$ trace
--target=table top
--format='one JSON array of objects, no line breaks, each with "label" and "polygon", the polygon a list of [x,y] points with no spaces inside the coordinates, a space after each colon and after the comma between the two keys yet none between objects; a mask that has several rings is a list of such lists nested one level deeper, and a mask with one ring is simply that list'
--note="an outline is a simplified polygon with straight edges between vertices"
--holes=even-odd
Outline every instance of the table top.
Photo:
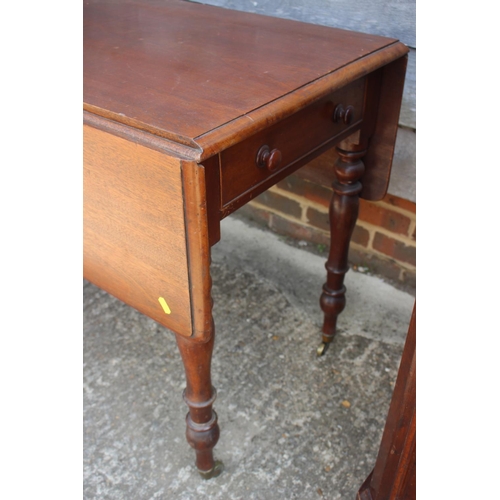
[{"label": "table top", "polygon": [[119,3],[112,0],[86,0],[84,7],[84,109],[89,112],[154,134],[199,150],[201,159],[230,145],[236,132],[241,136],[247,136],[277,120],[288,115],[346,81],[365,74],[370,70],[402,55],[408,50],[394,39],[229,10],[180,0],[144,0]]},{"label": "table top", "polygon": [[[369,148],[364,158],[363,197],[377,200],[385,193],[390,173],[408,49],[397,40],[240,12],[179,0],[84,0],[84,112],[85,276],[94,283],[180,335],[204,337],[211,331],[210,248],[220,237],[220,220],[317,156],[342,142],[342,147]],[[162,297],[168,305],[168,313],[161,304]]]}]

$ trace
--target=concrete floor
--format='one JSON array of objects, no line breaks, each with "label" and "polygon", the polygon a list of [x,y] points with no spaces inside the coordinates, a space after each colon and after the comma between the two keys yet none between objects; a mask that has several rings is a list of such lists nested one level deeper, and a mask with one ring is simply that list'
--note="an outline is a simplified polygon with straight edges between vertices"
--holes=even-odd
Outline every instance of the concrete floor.
[{"label": "concrete floor", "polygon": [[215,455],[225,463],[225,472],[218,478],[203,482],[194,468],[194,454],[184,439],[186,407],[181,396],[184,385],[183,370],[172,333],[89,283],[84,282],[84,499],[229,499],[331,499],[354,500],[356,491],[373,467],[384,426],[414,299],[412,295],[395,289],[378,278],[351,271],[346,275],[348,302],[339,322],[339,333],[331,349],[321,358],[316,357],[322,319],[318,299],[325,276],[324,259],[304,249],[288,245],[275,235],[231,216],[222,223],[222,240],[212,250],[214,314],[217,332],[212,372],[218,395],[215,405],[222,434]]}]

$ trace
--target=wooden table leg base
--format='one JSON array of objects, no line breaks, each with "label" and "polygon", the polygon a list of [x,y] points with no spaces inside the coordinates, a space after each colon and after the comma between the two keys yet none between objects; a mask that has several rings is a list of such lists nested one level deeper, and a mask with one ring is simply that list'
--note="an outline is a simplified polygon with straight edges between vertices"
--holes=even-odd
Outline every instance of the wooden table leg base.
[{"label": "wooden table leg base", "polygon": [[317,356],[320,357],[324,355],[326,353],[331,342],[325,342],[323,341],[319,346],[317,349]]},{"label": "wooden table leg base", "polygon": [[370,486],[371,480],[373,475],[373,471],[372,471],[363,483],[360,489],[357,494],[356,499],[357,500],[373,500],[372,490]]},{"label": "wooden table leg base", "polygon": [[187,385],[182,397],[190,409],[186,417],[186,437],[189,444],[196,452],[196,468],[207,476],[214,477],[217,466],[213,456],[213,450],[219,439],[220,432],[217,420],[217,414],[212,408],[217,394],[215,389],[211,384],[210,367],[214,341],[214,329],[212,324],[208,342],[202,342],[176,335],[178,345],[184,364]]},{"label": "wooden table leg base", "polygon": [[[191,414],[196,415],[193,405],[186,417],[186,437],[189,444],[195,451],[196,455],[196,466],[200,473],[209,474],[213,477],[213,471],[216,467],[217,463],[213,457],[213,450],[219,439],[220,432],[217,420],[218,420],[217,413],[211,409],[211,417],[209,421],[200,423],[194,421]],[[205,407],[211,406],[211,401]]]},{"label": "wooden table leg base", "polygon": [[213,468],[207,471],[203,471],[199,470],[198,471],[202,479],[208,480],[209,479],[217,477],[221,474],[224,469],[224,466],[222,461],[216,460]]}]

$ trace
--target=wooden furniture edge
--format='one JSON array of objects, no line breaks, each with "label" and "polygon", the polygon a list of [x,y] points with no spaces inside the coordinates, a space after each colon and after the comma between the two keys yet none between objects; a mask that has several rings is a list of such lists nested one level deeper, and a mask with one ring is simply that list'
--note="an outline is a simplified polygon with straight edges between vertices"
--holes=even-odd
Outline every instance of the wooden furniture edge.
[{"label": "wooden furniture edge", "polygon": [[356,496],[356,500],[396,500],[400,498],[415,499],[416,445],[416,303],[413,310],[398,373],[382,438],[374,468],[363,483]]},{"label": "wooden furniture edge", "polygon": [[83,273],[85,278],[107,292],[169,329],[190,337],[193,330],[186,243],[183,187],[180,158],[155,150],[109,132],[83,124],[83,193],[84,199],[83,214]]},{"label": "wooden furniture edge", "polygon": [[138,129],[133,127],[93,113],[84,109],[83,114],[83,124],[91,126],[98,129],[142,145],[151,149],[171,155],[180,159],[198,161],[202,151],[198,146],[187,146],[143,130]]},{"label": "wooden furniture edge", "polygon": [[289,116],[331,92],[341,88],[347,83],[362,77],[407,54],[409,48],[398,40],[387,45],[323,76],[273,101],[267,103],[195,138],[181,136],[167,132],[129,118],[109,112],[84,102],[84,123],[116,134],[155,149],[179,156],[181,158],[200,162],[245,139],[271,125]]},{"label": "wooden furniture edge", "polygon": [[357,125],[349,128],[334,138],[326,141],[308,152],[304,155],[299,157],[285,169],[280,170],[258,185],[258,190],[254,185],[225,205],[221,204],[220,215],[221,220],[228,216],[263,192],[295,172],[299,170],[324,152],[334,147],[337,142],[347,138],[351,135],[356,134],[360,129],[361,125]]},{"label": "wooden furniture edge", "polygon": [[[219,221],[208,221],[209,215],[208,210],[210,202],[207,198],[205,171],[205,166],[197,163],[200,151],[174,143],[168,140],[84,111],[83,116],[84,124],[179,159],[181,168],[186,235],[187,235],[186,249],[188,264],[191,310],[191,331],[190,335],[180,332],[174,332],[184,336],[204,340],[211,330],[212,312],[210,265],[210,248],[220,237]],[[206,160],[207,167],[218,171],[218,156],[211,161]],[[212,204],[218,204],[215,198]]]},{"label": "wooden furniture edge", "polygon": [[364,160],[366,170],[361,181],[363,186],[360,196],[364,199],[372,201],[379,201],[386,195],[389,184],[399,120],[408,56],[406,54],[386,65],[382,68],[380,93],[375,128],[371,137],[369,147]]},{"label": "wooden furniture edge", "polygon": [[181,172],[183,188],[186,233],[187,237],[186,245],[188,265],[188,274],[190,293],[192,322],[192,337],[205,341],[209,339],[212,333],[212,303],[211,292],[212,282],[210,272],[210,246],[205,174],[204,166],[191,161],[181,160]]},{"label": "wooden furniture edge", "polygon": [[84,102],[83,107],[84,111],[91,113],[96,116],[113,121],[113,122],[128,126],[140,131],[147,132],[156,136],[187,147],[197,149],[197,143],[188,137],[161,129],[150,125],[142,121],[134,119],[118,113]]},{"label": "wooden furniture edge", "polygon": [[409,50],[407,46],[398,41],[394,42],[378,50],[364,56],[349,64],[331,72],[285,95],[210,131],[194,139],[202,151],[200,161],[222,151],[302,109],[331,92],[339,89],[348,83],[364,76],[406,55]]}]

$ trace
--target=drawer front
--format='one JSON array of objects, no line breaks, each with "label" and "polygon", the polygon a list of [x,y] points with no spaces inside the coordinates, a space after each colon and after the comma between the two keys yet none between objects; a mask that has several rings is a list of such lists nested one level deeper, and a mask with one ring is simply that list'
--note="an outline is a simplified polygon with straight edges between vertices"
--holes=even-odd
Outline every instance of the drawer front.
[{"label": "drawer front", "polygon": [[262,183],[266,182],[327,142],[351,129],[355,131],[361,125],[364,97],[365,79],[361,79],[329,95],[244,141],[229,148],[221,153],[221,171],[222,203],[223,207],[231,203],[241,195],[258,187]]}]

